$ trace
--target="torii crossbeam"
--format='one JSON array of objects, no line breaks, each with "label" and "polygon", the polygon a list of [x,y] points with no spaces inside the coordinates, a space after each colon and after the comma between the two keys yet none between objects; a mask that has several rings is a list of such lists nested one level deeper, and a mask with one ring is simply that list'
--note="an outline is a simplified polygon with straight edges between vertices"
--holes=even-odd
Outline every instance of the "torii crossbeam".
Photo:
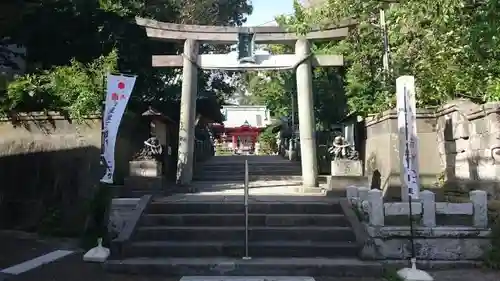
[{"label": "torii crossbeam", "polygon": [[[356,24],[352,21],[346,21],[339,25],[326,28],[322,30],[315,29],[302,36],[287,31],[279,27],[239,27],[184,25],[160,22],[153,20],[141,18],[136,18],[136,23],[144,27],[149,38],[154,40],[173,41],[184,41],[184,53],[180,55],[153,55],[152,60],[153,67],[183,67],[183,76],[179,138],[179,156],[177,168],[177,182],[181,184],[188,184],[192,181],[195,116],[195,108],[197,92],[197,69],[243,70],[296,70],[297,86],[301,157],[303,185],[309,187],[318,187],[318,171],[316,157],[316,145],[314,133],[315,122],[313,107],[312,78],[312,66],[343,66],[343,59],[342,55],[312,55],[310,48],[309,41],[322,41],[341,40],[348,35],[349,27]],[[198,54],[199,43],[220,44],[233,44],[238,43],[241,48],[241,38],[250,38],[251,46],[243,46],[245,55],[241,55],[242,49],[236,54]],[[253,44],[289,44],[295,42],[295,54],[274,55],[270,54],[254,54]]]}]

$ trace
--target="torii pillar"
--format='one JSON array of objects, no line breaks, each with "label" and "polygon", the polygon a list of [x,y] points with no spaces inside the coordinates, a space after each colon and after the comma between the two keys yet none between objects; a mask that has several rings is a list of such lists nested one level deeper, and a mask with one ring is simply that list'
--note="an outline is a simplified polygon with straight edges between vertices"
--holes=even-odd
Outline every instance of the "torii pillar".
[{"label": "torii pillar", "polygon": [[193,177],[194,155],[195,128],[197,91],[198,77],[197,79],[198,69],[196,63],[198,57],[199,45],[197,41],[188,38],[184,43],[183,65],[182,86],[180,109],[179,136],[178,155],[176,182],[182,185],[190,183]]},{"label": "torii pillar", "polygon": [[[297,98],[299,121],[299,126],[301,157],[302,181],[302,185],[305,187],[318,187],[318,175],[317,156],[315,134],[315,124],[314,107],[312,85],[312,72],[311,59],[307,58],[298,65],[296,69]],[[295,49],[296,57],[303,58],[309,57],[310,53],[311,53],[309,41],[305,39],[296,40]]]}]

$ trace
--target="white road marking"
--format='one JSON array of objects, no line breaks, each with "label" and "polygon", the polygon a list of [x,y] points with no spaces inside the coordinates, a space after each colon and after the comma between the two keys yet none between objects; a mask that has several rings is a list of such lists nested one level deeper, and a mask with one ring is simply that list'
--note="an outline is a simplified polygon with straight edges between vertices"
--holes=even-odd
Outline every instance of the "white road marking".
[{"label": "white road marking", "polygon": [[314,277],[300,276],[185,276],[180,279],[180,281],[315,281]]},{"label": "white road marking", "polygon": [[24,262],[10,267],[2,270],[0,272],[5,274],[18,275],[36,268],[42,265],[47,264],[62,258],[73,253],[73,251],[61,250],[57,250],[38,257]]}]

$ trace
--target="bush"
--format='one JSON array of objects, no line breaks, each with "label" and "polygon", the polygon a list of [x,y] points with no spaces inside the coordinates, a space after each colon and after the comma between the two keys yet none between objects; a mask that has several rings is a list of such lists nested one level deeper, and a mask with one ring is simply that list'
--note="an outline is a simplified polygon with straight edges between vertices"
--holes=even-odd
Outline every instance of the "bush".
[{"label": "bush", "polygon": [[277,150],[276,137],[276,136],[272,131],[273,127],[268,127],[260,134],[258,140],[261,146],[260,149],[260,153],[263,154],[271,154]]},{"label": "bush", "polygon": [[83,64],[73,59],[70,65],[66,66],[59,66],[49,70],[34,74],[28,74],[18,77],[8,85],[6,97],[0,100],[0,113],[19,112],[26,112],[50,110],[68,112],[71,118],[79,120],[86,115],[93,114],[100,111],[105,92],[105,84],[106,74],[113,71],[117,68],[117,53],[114,51],[106,56],[102,56],[88,64]]}]

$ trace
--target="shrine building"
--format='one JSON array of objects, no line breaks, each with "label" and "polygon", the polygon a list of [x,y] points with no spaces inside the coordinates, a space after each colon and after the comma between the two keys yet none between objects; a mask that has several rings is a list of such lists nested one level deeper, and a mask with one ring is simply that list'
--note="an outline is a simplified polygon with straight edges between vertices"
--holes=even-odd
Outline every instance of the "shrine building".
[{"label": "shrine building", "polygon": [[221,111],[226,120],[222,124],[216,123],[211,125],[219,143],[228,148],[235,150],[247,151],[253,148],[257,140],[259,135],[271,122],[270,113],[265,106],[257,105],[228,105],[222,107]]}]

